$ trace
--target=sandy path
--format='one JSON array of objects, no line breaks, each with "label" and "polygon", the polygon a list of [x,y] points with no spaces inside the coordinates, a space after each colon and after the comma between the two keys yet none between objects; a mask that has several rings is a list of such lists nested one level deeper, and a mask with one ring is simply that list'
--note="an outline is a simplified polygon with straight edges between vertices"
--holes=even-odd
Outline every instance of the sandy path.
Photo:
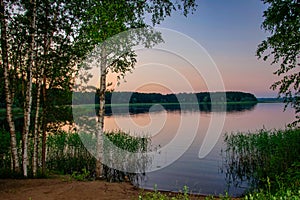
[{"label": "sandy path", "polygon": [[110,183],[103,181],[98,181],[84,182],[64,180],[60,178],[54,179],[39,179],[17,180],[10,179],[0,180],[0,199],[2,200],[6,199],[17,200],[39,200],[43,199],[48,200],[67,200],[75,199],[73,200],[86,199],[102,199],[106,200],[117,199],[137,199],[141,191],[128,183]]},{"label": "sandy path", "polygon": [[[138,196],[146,192],[141,189],[139,189],[127,182],[119,183],[111,183],[104,181],[91,181],[85,182],[70,180],[69,176],[60,176],[55,178],[43,179],[0,179],[0,200],[100,200],[111,200],[120,199],[129,200],[138,199]],[[191,196],[191,199],[203,200],[205,197],[197,195],[195,196]]]}]

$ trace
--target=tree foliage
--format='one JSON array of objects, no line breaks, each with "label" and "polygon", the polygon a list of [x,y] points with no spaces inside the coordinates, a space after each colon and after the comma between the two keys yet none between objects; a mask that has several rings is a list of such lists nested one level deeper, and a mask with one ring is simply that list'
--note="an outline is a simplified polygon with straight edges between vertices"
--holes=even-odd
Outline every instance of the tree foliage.
[{"label": "tree foliage", "polygon": [[[5,102],[10,118],[8,122],[11,126],[11,136],[15,135],[14,130],[12,106],[17,105],[28,111],[30,116],[31,109],[25,109],[24,102],[33,97],[33,105],[39,105],[37,99],[41,98],[42,112],[41,121],[37,114],[35,122],[41,124],[35,128],[42,127],[43,137],[42,142],[43,160],[45,160],[46,128],[47,130],[48,117],[54,109],[49,106],[57,104],[48,91],[70,91],[74,83],[73,79],[81,65],[79,64],[95,46],[115,35],[132,28],[141,28],[150,26],[146,23],[145,16],[151,15],[152,25],[158,24],[174,11],[181,10],[185,16],[196,7],[195,0],[165,1],[150,0],[146,1],[134,0],[120,0],[116,1],[100,0],[81,1],[75,0],[12,0],[1,0],[1,64],[0,73],[5,78],[0,77],[0,80],[5,80],[5,86],[0,86],[0,92],[5,90]],[[115,59],[104,71],[110,70],[124,76],[125,72],[132,70],[136,61],[134,51],[129,51]],[[26,86],[32,79],[37,83],[27,88]],[[28,165],[26,158],[22,164]],[[31,118],[27,117],[28,125]],[[44,171],[45,162],[42,163]],[[39,110],[38,106],[33,110]],[[28,143],[25,139],[22,143]],[[27,170],[26,166],[22,169]],[[30,73],[28,70],[30,64]],[[15,156],[17,151],[15,147]],[[0,98],[4,99],[1,94]]]},{"label": "tree foliage", "polygon": [[297,120],[292,124],[295,125],[300,122],[300,73],[299,69],[300,65],[299,61],[300,57],[300,0],[261,0],[270,7],[263,13],[264,19],[262,26],[262,28],[271,34],[258,46],[257,53],[258,58],[263,58],[263,60],[272,59],[271,64],[279,65],[279,68],[273,73],[281,78],[281,80],[275,82],[271,87],[273,90],[278,89],[279,96],[284,96],[285,98],[286,105],[291,104],[295,109]]},{"label": "tree foliage", "polygon": [[[170,16],[172,11],[178,9],[182,9],[185,15],[196,6],[194,0],[186,0],[173,2],[171,1],[160,1],[150,0],[146,1],[132,0],[104,1],[92,0],[83,4],[83,11],[80,31],[79,44],[83,44],[84,49],[92,50],[88,56],[89,60],[95,60],[100,71],[99,106],[98,118],[99,130],[97,134],[97,149],[96,176],[100,178],[102,175],[102,165],[101,161],[103,157],[103,143],[102,139],[104,124],[105,104],[106,80],[106,76],[109,71],[119,74],[118,79],[125,76],[125,73],[132,70],[137,62],[135,53],[132,47],[138,44],[146,45],[144,47],[149,47],[160,42],[160,37],[152,31],[145,29],[149,27],[145,21],[145,15],[151,15],[153,25],[160,23],[165,17]],[[128,31],[130,28],[144,28],[142,32],[138,31]],[[83,65],[82,66],[89,68],[90,61]],[[127,31],[124,35],[120,37],[120,33]],[[88,80],[85,76],[81,76],[86,80]]]}]

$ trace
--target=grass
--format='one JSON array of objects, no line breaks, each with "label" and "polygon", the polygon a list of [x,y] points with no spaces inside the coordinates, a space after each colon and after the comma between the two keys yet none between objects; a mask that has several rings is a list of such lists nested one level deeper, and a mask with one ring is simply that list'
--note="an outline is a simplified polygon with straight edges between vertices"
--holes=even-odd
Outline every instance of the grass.
[{"label": "grass", "polygon": [[262,130],[256,133],[239,133],[225,136],[225,140],[226,146],[224,158],[224,166],[228,183],[231,184],[238,185],[245,181],[249,182],[251,186],[250,190],[250,194],[245,197],[249,199],[269,199],[274,197],[275,199],[280,197],[290,199],[289,196],[299,196],[300,186],[300,129],[288,129],[286,130],[273,130],[275,131]]},{"label": "grass", "polygon": [[131,152],[140,152],[138,151],[146,152],[147,150],[148,145],[149,141],[149,138],[144,137],[140,137],[132,136],[127,133],[120,131],[116,131],[114,132],[106,132],[105,134],[107,138],[108,139],[114,144],[118,147],[128,151]]},{"label": "grass", "polygon": [[78,172],[76,171],[72,173],[71,178],[72,178],[78,181],[84,181],[89,180],[90,176],[90,172],[84,168],[83,167],[82,172]]},{"label": "grass", "polygon": [[260,189],[260,191],[251,193],[246,195],[244,199],[247,200],[271,200],[269,199],[276,200],[300,200],[300,191],[299,187],[298,190],[292,189],[288,187],[289,188],[281,188],[274,192],[271,191],[271,183],[268,181],[267,189]]},{"label": "grass", "polygon": [[[47,136],[47,156],[46,165],[49,173],[62,174],[67,174],[72,175],[73,178],[77,180],[93,180],[95,177],[96,158],[87,150],[82,142],[81,138],[87,139],[93,142],[94,138],[89,134],[68,133],[63,131],[58,131]],[[146,152],[150,142],[149,138],[139,137],[135,137],[121,131],[116,131],[114,132],[109,132],[103,133],[108,137],[104,137],[120,148],[132,152]],[[3,178],[16,177],[10,170],[11,159],[10,152],[10,136],[8,132],[0,129],[0,146],[1,144],[0,153],[0,177]],[[106,179],[110,181],[122,181],[128,178],[132,180],[139,175],[132,173],[127,173],[112,169],[103,165]],[[18,134],[18,152],[21,153],[20,134]],[[33,150],[33,145],[29,144],[29,158]],[[30,161],[29,172],[31,168],[31,163]],[[106,145],[105,139],[103,144]],[[40,154],[38,158],[42,158]],[[30,173],[29,177],[33,175]]]},{"label": "grass", "polygon": [[141,200],[188,200],[190,199],[190,195],[188,193],[188,187],[186,186],[182,189],[184,190],[177,193],[163,193],[157,190],[157,186],[155,184],[154,191],[152,192],[145,192],[140,194],[138,199]]},{"label": "grass", "polygon": [[184,189],[176,193],[168,192],[161,192],[156,189],[157,186],[155,186],[154,189],[154,191],[150,192],[144,192],[140,194],[138,199],[141,200],[184,200],[197,199],[214,200],[218,199],[219,200],[229,200],[233,199],[226,193],[225,195],[220,195],[219,197],[209,196],[204,196],[189,194],[189,189],[186,185],[182,188]]},{"label": "grass", "polygon": [[94,172],[96,160],[89,152],[85,147],[81,141],[80,136],[76,133],[68,133],[61,131],[49,135],[47,139],[47,160],[46,162],[48,170],[56,171],[57,173],[64,174],[72,174],[75,172],[79,172],[83,169],[90,171],[92,175]]}]

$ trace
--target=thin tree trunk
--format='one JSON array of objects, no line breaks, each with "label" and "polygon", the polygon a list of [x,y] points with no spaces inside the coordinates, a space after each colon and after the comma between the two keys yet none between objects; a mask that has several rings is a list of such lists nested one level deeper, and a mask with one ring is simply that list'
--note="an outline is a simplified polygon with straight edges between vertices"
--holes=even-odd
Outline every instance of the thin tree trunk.
[{"label": "thin tree trunk", "polygon": [[101,71],[99,95],[100,96],[99,107],[99,115],[98,117],[99,129],[97,133],[97,153],[96,172],[96,177],[98,178],[102,178],[104,174],[103,173],[103,166],[102,162],[103,156],[103,140],[104,124],[105,106],[105,102],[106,82],[106,73],[107,61],[107,57],[106,52],[104,44],[101,50],[101,58],[100,71]]},{"label": "thin tree trunk", "polygon": [[1,39],[2,57],[4,73],[5,97],[6,95],[6,116],[9,127],[10,133],[10,141],[11,151],[13,163],[13,170],[18,173],[20,172],[19,159],[17,151],[17,146],[15,129],[15,125],[13,120],[12,105],[13,100],[11,96],[10,87],[9,76],[8,71],[9,73],[8,55],[7,48],[7,35],[6,31],[7,23],[5,17],[5,8],[4,1],[0,0],[1,8],[0,7],[1,23]]},{"label": "thin tree trunk", "polygon": [[[47,130],[47,114],[48,110],[47,105],[47,78],[45,72],[45,71],[43,71],[43,83],[42,87],[43,99],[43,104],[42,111],[43,109],[42,118],[42,175],[45,176],[46,174],[46,152]],[[49,49],[53,39],[54,30],[52,30],[51,34],[47,34],[47,32],[44,36],[44,56],[48,54]],[[54,15],[53,22],[53,24],[56,24],[58,13],[58,9]],[[48,7],[50,6],[45,6],[45,16],[46,18],[49,16],[49,12]],[[44,70],[45,70],[47,69],[47,60],[45,60],[44,63]],[[46,1],[46,5],[49,5],[49,3],[50,2]],[[45,22],[45,29],[47,29],[47,25]]]},{"label": "thin tree trunk", "polygon": [[46,174],[46,137],[47,121],[46,117],[47,109],[46,85],[46,77],[44,73],[43,78],[43,86],[42,90],[43,94],[43,107],[42,112],[43,110],[42,119],[42,175],[45,176]]},{"label": "thin tree trunk", "polygon": [[[38,155],[39,135],[39,116],[40,106],[41,88],[41,82],[42,82],[41,78],[38,78],[37,89],[37,94],[36,99],[37,97],[36,108],[35,118],[34,131],[34,144],[33,157],[33,161],[32,165],[33,169],[33,176],[35,177],[37,174],[38,159]],[[43,72],[43,69],[42,70]]]},{"label": "thin tree trunk", "polygon": [[33,57],[35,42],[35,24],[36,12],[35,14],[36,8],[36,1],[32,0],[30,3],[32,7],[32,15],[30,27],[30,41],[28,54],[29,56],[27,70],[27,76],[26,93],[24,109],[24,123],[22,137],[22,155],[23,173],[24,177],[28,177],[28,172],[27,168],[28,164],[28,139],[30,123],[31,108],[32,102],[32,70],[34,65],[34,61]]}]

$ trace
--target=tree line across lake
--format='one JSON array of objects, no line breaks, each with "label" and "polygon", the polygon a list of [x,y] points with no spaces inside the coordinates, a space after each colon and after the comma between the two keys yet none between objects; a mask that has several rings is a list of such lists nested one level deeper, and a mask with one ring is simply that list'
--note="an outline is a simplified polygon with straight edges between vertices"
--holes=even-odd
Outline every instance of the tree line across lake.
[{"label": "tree line across lake", "polygon": [[[228,91],[230,92],[212,92],[188,93],[170,94],[150,93],[128,92],[107,92],[105,96],[105,100],[106,104],[144,104],[148,103],[150,104],[161,103],[165,104],[170,103],[174,104],[183,103],[211,103],[212,100],[218,102],[230,102],[237,103],[258,102],[257,98],[251,93]],[[75,93],[73,96],[73,104],[94,104],[94,102],[99,102],[99,95],[94,93]]]},{"label": "tree line across lake", "polygon": [[[105,96],[105,100],[106,104],[140,104],[147,103],[151,104],[160,103],[170,103],[174,104],[183,103],[202,103],[204,104],[211,103],[211,99],[217,100],[217,102],[225,102],[223,92],[216,92],[208,93],[210,92],[190,93],[169,94],[151,93],[127,92],[106,92]],[[63,105],[94,104],[99,102],[99,97],[98,93],[92,92],[77,92],[65,91],[58,89],[53,89],[48,91],[47,99],[51,99],[52,105]],[[258,102],[257,98],[253,94],[249,93],[232,91],[227,91],[229,92],[225,92],[226,98],[226,102],[237,103]],[[23,104],[22,95],[18,95],[14,102],[14,107],[22,107]],[[4,96],[2,93],[0,97],[1,101],[1,108],[5,108],[5,103]]]}]

